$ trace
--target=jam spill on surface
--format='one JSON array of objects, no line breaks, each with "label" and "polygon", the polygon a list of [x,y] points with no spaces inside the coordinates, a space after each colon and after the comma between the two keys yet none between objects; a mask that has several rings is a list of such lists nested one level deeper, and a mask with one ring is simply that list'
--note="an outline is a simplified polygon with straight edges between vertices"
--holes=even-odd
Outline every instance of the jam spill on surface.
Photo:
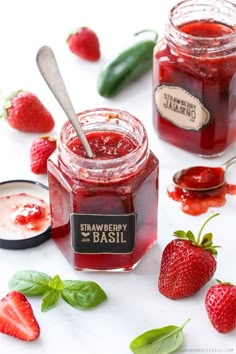
[{"label": "jam spill on surface", "polygon": [[226,194],[232,195],[236,194],[236,185],[225,183],[224,185],[216,189],[205,191],[188,191],[173,185],[168,186],[167,191],[169,197],[176,201],[181,202],[181,208],[183,212],[190,215],[195,216],[205,213],[211,207],[221,207],[225,205],[226,201]]},{"label": "jam spill on surface", "polygon": [[21,238],[25,238],[34,236],[39,234],[46,230],[49,226],[50,222],[50,216],[49,207],[45,201],[41,199],[26,193],[20,193],[0,197],[1,210],[0,213],[0,237],[6,239]]}]

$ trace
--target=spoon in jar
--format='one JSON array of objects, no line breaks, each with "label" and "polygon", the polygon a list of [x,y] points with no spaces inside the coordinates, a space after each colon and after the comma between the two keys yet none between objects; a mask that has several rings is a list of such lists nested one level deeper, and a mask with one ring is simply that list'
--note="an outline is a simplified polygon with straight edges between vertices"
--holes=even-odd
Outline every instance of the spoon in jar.
[{"label": "spoon in jar", "polygon": [[199,166],[192,167],[181,170],[175,173],[173,177],[173,181],[175,185],[182,189],[196,191],[205,191],[215,189],[221,187],[225,182],[225,173],[229,166],[236,162],[236,155],[222,165],[217,167]]},{"label": "spoon in jar", "polygon": [[88,157],[93,159],[94,155],[84,133],[80,125],[70,99],[62,77],[54,54],[51,48],[47,46],[43,46],[38,50],[36,58],[36,62],[39,70],[42,76],[67,116],[72,125],[84,148]]}]

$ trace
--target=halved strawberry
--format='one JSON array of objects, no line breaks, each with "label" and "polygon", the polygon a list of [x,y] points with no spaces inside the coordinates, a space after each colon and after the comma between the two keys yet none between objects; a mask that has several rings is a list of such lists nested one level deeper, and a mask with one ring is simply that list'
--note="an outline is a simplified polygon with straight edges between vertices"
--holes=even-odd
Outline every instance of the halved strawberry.
[{"label": "halved strawberry", "polygon": [[13,336],[21,340],[28,341],[32,341],[38,338],[40,334],[40,328],[38,323],[35,317],[31,306],[26,297],[22,293],[15,291],[10,291],[0,302],[0,332],[8,335]]}]

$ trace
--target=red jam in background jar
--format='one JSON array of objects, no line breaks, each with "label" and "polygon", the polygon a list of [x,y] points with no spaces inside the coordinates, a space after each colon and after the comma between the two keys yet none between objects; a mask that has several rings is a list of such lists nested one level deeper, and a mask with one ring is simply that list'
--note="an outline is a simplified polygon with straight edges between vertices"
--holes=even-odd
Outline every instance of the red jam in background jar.
[{"label": "red jam in background jar", "polygon": [[153,111],[154,126],[159,137],[173,145],[205,157],[213,157],[222,154],[236,139],[236,6],[229,1],[213,0],[202,1],[198,0],[186,0],[176,5],[170,12],[165,37],[156,46],[154,50],[153,75],[153,100],[154,104]]},{"label": "red jam in background jar", "polygon": [[52,238],[59,248],[76,270],[127,271],[132,270],[157,240],[157,217],[159,164],[157,159],[149,149],[146,132],[141,122],[127,112],[107,109],[95,109],[80,113],[78,117],[95,157],[91,159],[87,158],[83,148],[70,123],[66,122],[62,128],[58,148],[48,161],[48,171],[51,215]]}]

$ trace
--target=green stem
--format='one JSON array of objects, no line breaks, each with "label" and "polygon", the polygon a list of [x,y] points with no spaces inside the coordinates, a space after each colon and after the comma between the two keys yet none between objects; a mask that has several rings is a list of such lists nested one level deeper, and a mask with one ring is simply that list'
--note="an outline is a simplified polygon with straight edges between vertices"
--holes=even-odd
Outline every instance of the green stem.
[{"label": "green stem", "polygon": [[200,242],[200,240],[201,234],[206,224],[214,217],[219,215],[219,213],[214,213],[216,214],[211,215],[203,224],[199,231],[197,239],[197,244],[201,243]]},{"label": "green stem", "polygon": [[227,282],[222,281],[218,279],[216,279],[217,283],[219,284],[223,284],[228,285],[235,286],[233,283]]},{"label": "green stem", "polygon": [[142,30],[140,31],[135,33],[134,35],[136,36],[142,33],[149,32],[151,32],[155,34],[154,41],[156,42],[158,37],[158,33],[154,30],[150,29],[144,29],[146,30]]},{"label": "green stem", "polygon": [[186,325],[191,319],[189,317],[189,320],[188,318],[180,328],[183,329]]}]

